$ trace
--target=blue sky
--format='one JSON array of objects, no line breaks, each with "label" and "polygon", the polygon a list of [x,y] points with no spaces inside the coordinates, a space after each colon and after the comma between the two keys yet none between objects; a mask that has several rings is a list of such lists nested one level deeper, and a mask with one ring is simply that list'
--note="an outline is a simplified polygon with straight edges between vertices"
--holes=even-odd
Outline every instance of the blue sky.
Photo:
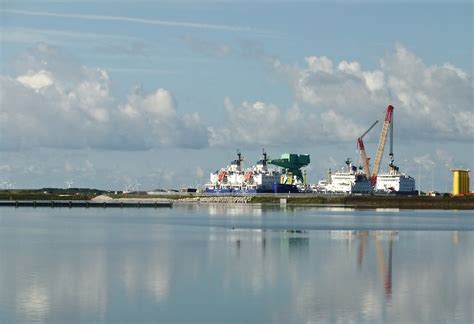
[{"label": "blue sky", "polygon": [[[143,189],[205,183],[208,173],[228,164],[238,147],[247,158],[248,166],[258,159],[262,146],[274,157],[286,151],[311,154],[310,181],[324,176],[327,169],[340,167],[347,156],[356,160],[355,139],[376,119],[382,119],[386,105],[391,102],[395,107],[395,156],[402,170],[421,180],[422,189],[446,190],[449,166],[472,168],[474,125],[473,108],[473,5],[469,2],[415,2],[390,1],[382,4],[370,1],[171,1],[22,1],[1,1],[0,10],[0,54],[2,115],[0,137],[0,182],[14,183],[16,187],[64,186],[67,180],[78,186],[121,189],[127,184],[138,181]],[[369,155],[373,155],[380,128],[376,128],[367,139]]]}]

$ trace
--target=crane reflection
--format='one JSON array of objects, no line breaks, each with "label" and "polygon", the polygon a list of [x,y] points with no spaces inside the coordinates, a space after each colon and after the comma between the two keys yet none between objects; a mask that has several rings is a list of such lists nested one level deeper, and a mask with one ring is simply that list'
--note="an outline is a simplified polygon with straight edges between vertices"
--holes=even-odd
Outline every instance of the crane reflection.
[{"label": "crane reflection", "polygon": [[[387,300],[390,300],[392,296],[392,266],[393,244],[394,240],[398,239],[398,231],[386,231],[378,230],[376,231],[360,231],[358,236],[359,242],[357,253],[357,264],[359,269],[361,269],[363,264],[365,252],[366,251],[370,234],[374,237],[375,250],[377,261],[377,266],[384,288],[384,293]],[[382,244],[383,241],[387,241],[388,247],[388,259],[386,262],[384,251]]]}]

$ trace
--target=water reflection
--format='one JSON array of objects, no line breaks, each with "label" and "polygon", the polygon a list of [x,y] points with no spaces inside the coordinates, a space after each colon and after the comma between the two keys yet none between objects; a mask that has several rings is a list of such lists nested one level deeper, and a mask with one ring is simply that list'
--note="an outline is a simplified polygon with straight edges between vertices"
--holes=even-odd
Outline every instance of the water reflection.
[{"label": "water reflection", "polygon": [[33,322],[44,322],[48,315],[50,306],[49,303],[49,297],[46,288],[41,285],[37,283],[35,283],[27,287],[18,294],[16,302],[17,312],[23,313],[28,321]]},{"label": "water reflection", "polygon": [[[374,242],[378,269],[384,288],[384,293],[387,300],[390,300],[392,293],[392,266],[393,244],[394,240],[398,239],[398,231],[372,231],[372,235],[375,237]],[[371,233],[370,231],[359,231],[359,245],[357,251],[357,263],[359,271],[362,267],[364,256],[368,243],[368,239]],[[383,240],[388,241],[388,261],[385,260],[385,255],[382,244]]]},{"label": "water reflection", "polygon": [[227,204],[217,203],[215,204],[208,204],[204,206],[208,208],[207,209],[210,216],[220,216],[224,215],[229,216],[248,215],[257,216],[261,216],[263,209],[261,204]]},{"label": "water reflection", "polygon": [[[19,214],[10,218],[0,217],[0,322],[93,322],[100,321],[119,322],[155,321],[170,322],[286,322],[333,322],[364,321],[387,322],[424,322],[458,320],[470,323],[473,318],[474,294],[472,249],[474,241],[474,233],[469,231],[435,232],[380,230],[310,230],[298,227],[299,212],[290,216],[261,210],[260,223],[269,225],[286,222],[293,226],[283,229],[269,226],[259,229],[161,224],[154,213],[130,215],[118,211],[105,217],[95,214],[74,216],[74,210],[67,215],[57,214],[50,218],[49,210],[32,218]],[[241,214],[231,213],[228,218],[254,217],[252,213],[238,208]],[[215,213],[214,217],[223,217],[215,207]],[[179,217],[178,211],[174,210],[172,216]]]}]

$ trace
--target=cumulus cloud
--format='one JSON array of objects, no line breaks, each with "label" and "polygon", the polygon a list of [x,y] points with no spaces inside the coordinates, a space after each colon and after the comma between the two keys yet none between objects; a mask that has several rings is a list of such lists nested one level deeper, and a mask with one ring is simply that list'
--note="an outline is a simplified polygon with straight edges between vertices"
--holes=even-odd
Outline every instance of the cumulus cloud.
[{"label": "cumulus cloud", "polygon": [[[293,89],[296,100],[309,106],[314,110],[328,114],[330,110],[353,122],[361,128],[369,126],[372,120],[383,118],[383,112],[389,102],[395,106],[396,129],[402,136],[426,139],[469,140],[474,134],[474,114],[471,109],[474,101],[474,89],[471,74],[449,63],[441,65],[428,65],[420,58],[399,44],[393,53],[380,61],[378,68],[371,70],[364,70],[359,62],[342,61],[337,64],[325,56],[310,56],[305,58],[306,65],[302,67],[286,64],[277,59],[269,60],[271,68],[285,78]],[[346,123],[334,123],[336,133],[343,134],[342,130],[346,128]]]},{"label": "cumulus cloud", "polygon": [[[106,70],[86,67],[69,55],[53,47],[40,43],[21,55],[13,66],[13,76],[0,75],[0,100],[2,107],[0,118],[0,149],[18,149],[34,147],[127,149],[136,150],[164,147],[198,148],[202,147],[238,145],[242,147],[255,147],[277,145],[305,145],[354,141],[376,119],[382,120],[388,102],[395,106],[395,136],[431,140],[470,140],[474,134],[474,114],[471,106],[474,101],[472,75],[452,64],[430,65],[402,46],[397,46],[394,52],[381,60],[375,69],[365,69],[359,62],[347,60],[336,62],[325,56],[307,56],[303,66],[287,64],[256,50],[253,57],[267,64],[287,81],[294,92],[295,103],[285,107],[278,103],[268,101],[242,102],[236,103],[227,98],[223,105],[228,117],[226,121],[215,125],[208,125],[197,112],[185,114],[179,113],[177,100],[168,89],[160,88],[147,92],[139,88],[132,89],[126,99],[117,100],[111,93],[112,81]],[[213,55],[230,55],[231,51],[215,43],[203,43],[187,37],[189,42]]]},{"label": "cumulus cloud", "polygon": [[[333,110],[328,110],[321,113],[304,110],[297,105],[287,108],[282,108],[274,104],[263,102],[243,102],[237,106],[227,97],[224,104],[228,116],[228,120],[224,127],[210,127],[210,144],[214,146],[243,145],[249,147],[263,145],[268,146],[284,144],[304,145],[322,141],[329,143],[341,140],[350,140],[363,130],[350,120]],[[344,129],[338,128],[339,123],[345,125]]]},{"label": "cumulus cloud", "polygon": [[[251,146],[279,144],[294,144],[301,145],[355,141],[374,120],[383,120],[387,104],[395,105],[395,137],[400,138],[413,138],[425,140],[468,140],[474,136],[474,114],[471,108],[474,101],[472,75],[449,63],[441,65],[428,65],[420,58],[402,46],[397,45],[394,52],[381,60],[377,68],[370,70],[364,69],[359,62],[344,60],[336,63],[326,56],[307,56],[303,67],[282,62],[278,59],[259,52],[258,59],[284,78],[293,89],[295,101],[290,107],[282,107],[275,103],[258,101],[235,104],[226,98],[224,105],[228,118],[227,122],[218,127],[209,127],[210,144],[216,146],[234,145]],[[381,123],[373,132],[373,139],[380,128]]]},{"label": "cumulus cloud", "polygon": [[36,147],[72,148],[139,149],[172,146],[195,148],[207,146],[207,130],[197,113],[189,114],[178,114],[176,101],[168,90],[159,88],[149,93],[145,93],[139,89],[133,90],[125,102],[118,102],[111,94],[110,88],[112,83],[106,70],[85,67],[59,50],[42,43],[20,56],[16,65],[17,76],[0,76],[0,101],[2,105],[0,121],[0,149],[19,149]]}]

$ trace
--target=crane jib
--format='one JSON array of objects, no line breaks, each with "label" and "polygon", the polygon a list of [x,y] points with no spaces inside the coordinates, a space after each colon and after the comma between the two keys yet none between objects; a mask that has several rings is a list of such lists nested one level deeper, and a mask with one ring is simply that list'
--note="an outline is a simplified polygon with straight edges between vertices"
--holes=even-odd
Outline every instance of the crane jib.
[{"label": "crane jib", "polygon": [[387,135],[391,124],[394,107],[390,104],[387,108],[386,116],[380,137],[375,159],[374,163],[374,167],[372,173],[372,177],[373,179],[377,177],[379,171],[381,159],[383,154],[385,144]]}]

